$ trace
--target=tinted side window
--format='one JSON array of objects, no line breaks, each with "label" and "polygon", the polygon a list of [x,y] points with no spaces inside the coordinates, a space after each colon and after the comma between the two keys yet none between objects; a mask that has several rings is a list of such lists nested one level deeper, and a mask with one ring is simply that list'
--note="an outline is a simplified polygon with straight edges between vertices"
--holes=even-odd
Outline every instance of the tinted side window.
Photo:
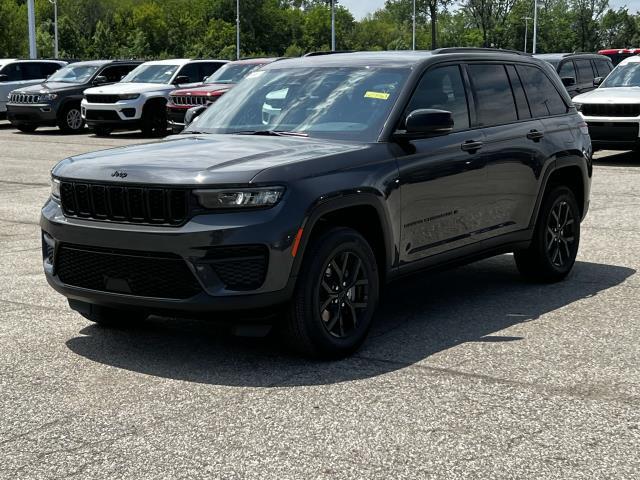
[{"label": "tinted side window", "polygon": [[469,118],[466,94],[459,66],[453,65],[431,69],[426,72],[421,79],[410,101],[406,111],[407,115],[416,109],[439,109],[451,112],[454,120],[454,130],[461,130],[469,127]]},{"label": "tinted side window", "polygon": [[595,60],[594,63],[596,67],[598,75],[598,76],[605,77],[608,75],[611,70],[610,63],[605,60]]},{"label": "tinted side window", "polygon": [[47,76],[43,74],[40,63],[34,63],[27,63],[24,65],[23,78],[25,80],[31,80],[42,79]]},{"label": "tinted side window", "polygon": [[23,63],[12,63],[7,66],[3,69],[2,73],[8,76],[7,81],[11,82],[14,81],[18,81],[23,80]]},{"label": "tinted side window", "polygon": [[113,66],[109,66],[103,69],[98,75],[107,77],[109,83],[118,82],[122,79],[121,78],[131,71],[136,65],[117,65]]},{"label": "tinted side window", "polygon": [[578,78],[577,83],[584,84],[588,84],[592,85],[593,80],[594,76],[590,61],[588,60],[575,60],[576,67],[578,74]]},{"label": "tinted side window", "polygon": [[558,73],[561,78],[567,77],[571,77],[575,79],[577,82],[577,77],[573,61],[567,61],[562,64]]},{"label": "tinted side window", "polygon": [[41,64],[41,72],[43,76],[42,78],[45,78],[57,71],[57,70],[61,68],[59,64],[47,62]]},{"label": "tinted side window", "polygon": [[518,120],[514,99],[508,77],[504,66],[496,64],[476,65],[475,64],[468,67],[476,101],[477,123],[482,126],[497,125],[512,122]]},{"label": "tinted side window", "polygon": [[199,75],[199,69],[197,63],[191,63],[183,66],[177,76],[186,76],[190,79],[186,83],[190,83],[199,82],[203,79]]},{"label": "tinted side window", "polygon": [[560,114],[567,112],[567,107],[563,99],[551,81],[544,72],[537,67],[518,65],[517,70],[524,87],[532,115],[535,117],[542,117]]},{"label": "tinted side window", "polygon": [[531,118],[531,114],[521,82],[513,65],[507,65],[506,67],[513,93],[516,102],[518,117],[520,119],[524,119]]},{"label": "tinted side window", "polygon": [[204,77],[208,77],[219,69],[224,64],[217,62],[210,63],[199,63],[200,71],[199,78],[195,81],[201,81]]}]

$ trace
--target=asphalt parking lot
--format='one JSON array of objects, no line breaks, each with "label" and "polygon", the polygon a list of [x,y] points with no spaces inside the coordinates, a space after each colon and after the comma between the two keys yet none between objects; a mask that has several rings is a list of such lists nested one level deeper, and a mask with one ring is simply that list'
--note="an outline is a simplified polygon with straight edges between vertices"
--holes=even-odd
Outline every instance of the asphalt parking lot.
[{"label": "asphalt parking lot", "polygon": [[107,330],[93,325],[67,307],[65,299],[48,287],[42,272],[38,216],[49,191],[49,169],[59,160],[72,154],[146,141],[137,134],[118,134],[104,140],[91,135],[65,136],[50,128],[24,135],[0,121],[0,271],[3,287],[0,291],[0,479],[88,478],[92,479],[191,478],[259,479],[526,478],[637,478],[640,474],[640,239],[640,159],[629,153],[600,152],[594,174],[591,209],[582,231],[582,244],[574,273],[563,283],[544,287],[522,282],[508,254],[443,273],[414,276],[390,287],[377,316],[376,326],[364,348],[351,359],[328,363],[312,362],[286,354],[275,340],[233,338],[208,322],[153,318],[131,330]]}]

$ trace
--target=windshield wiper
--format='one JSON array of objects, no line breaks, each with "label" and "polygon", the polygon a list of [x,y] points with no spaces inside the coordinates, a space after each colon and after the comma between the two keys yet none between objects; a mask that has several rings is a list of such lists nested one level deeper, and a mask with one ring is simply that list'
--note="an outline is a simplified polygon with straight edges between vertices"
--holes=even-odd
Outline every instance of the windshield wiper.
[{"label": "windshield wiper", "polygon": [[271,130],[247,130],[245,131],[241,131],[233,132],[233,134],[242,135],[252,135],[275,136],[289,136],[308,137],[308,134],[300,132],[289,131]]},{"label": "windshield wiper", "polygon": [[208,134],[208,132],[198,131],[188,130],[184,130],[186,131],[181,132],[181,134],[197,134],[195,135],[204,134]]}]

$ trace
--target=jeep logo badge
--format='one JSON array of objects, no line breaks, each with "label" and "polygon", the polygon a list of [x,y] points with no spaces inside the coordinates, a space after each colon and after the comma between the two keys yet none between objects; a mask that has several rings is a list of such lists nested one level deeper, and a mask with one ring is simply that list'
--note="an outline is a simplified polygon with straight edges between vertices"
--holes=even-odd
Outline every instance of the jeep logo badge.
[{"label": "jeep logo badge", "polygon": [[112,177],[123,178],[127,177],[128,174],[126,172],[122,171],[119,171],[115,170],[111,175]]}]

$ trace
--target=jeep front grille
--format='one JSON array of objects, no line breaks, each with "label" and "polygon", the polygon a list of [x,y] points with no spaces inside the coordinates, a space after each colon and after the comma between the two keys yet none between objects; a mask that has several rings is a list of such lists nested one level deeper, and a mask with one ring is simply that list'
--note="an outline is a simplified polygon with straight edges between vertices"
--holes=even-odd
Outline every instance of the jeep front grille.
[{"label": "jeep front grille", "polygon": [[65,244],[60,244],[55,261],[55,270],[61,282],[67,285],[99,291],[149,297],[173,299],[186,299],[203,292],[200,285],[184,260],[177,255],[166,253],[154,253],[102,248]]},{"label": "jeep front grille", "polygon": [[40,95],[38,94],[11,93],[10,98],[10,103],[21,104],[36,104],[40,102]]},{"label": "jeep front grille", "polygon": [[75,217],[110,221],[146,224],[162,224],[175,226],[184,223],[188,219],[190,191],[186,189],[139,186],[131,186],[111,185],[77,182],[62,181],[60,187],[60,195],[62,207],[65,215]]},{"label": "jeep front grille", "polygon": [[89,94],[85,96],[88,103],[104,103],[102,104],[111,103],[115,103],[120,101],[120,96],[112,94]]},{"label": "jeep front grille", "polygon": [[214,101],[216,97],[211,97],[199,95],[183,95],[177,96],[170,96],[172,102],[176,105],[183,106],[194,106],[205,105]]},{"label": "jeep front grille", "polygon": [[640,115],[640,104],[582,104],[582,113],[586,116],[598,116],[621,117],[636,117]]}]

